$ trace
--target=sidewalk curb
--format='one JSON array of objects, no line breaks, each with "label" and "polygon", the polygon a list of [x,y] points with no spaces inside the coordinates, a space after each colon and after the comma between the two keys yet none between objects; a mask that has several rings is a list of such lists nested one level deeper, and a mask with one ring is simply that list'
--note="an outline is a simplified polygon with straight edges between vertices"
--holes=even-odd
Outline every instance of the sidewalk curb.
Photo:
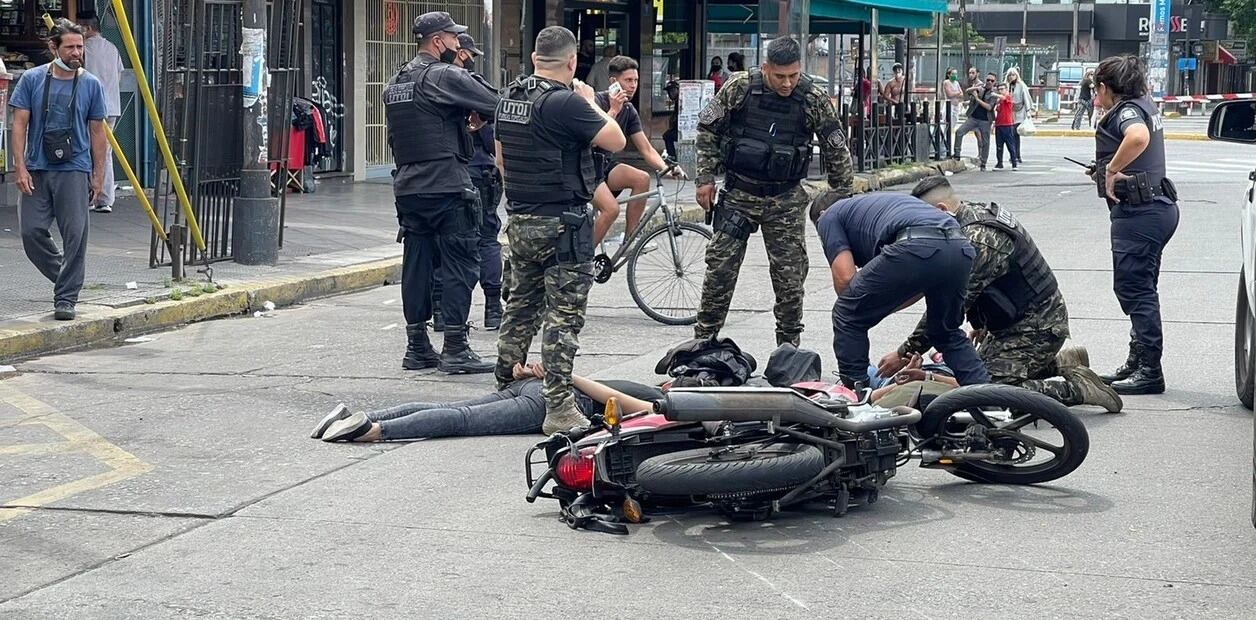
[{"label": "sidewalk curb", "polygon": [[[1034,132],[1033,137],[1058,137],[1081,138],[1094,138],[1094,131],[1090,130],[1052,129],[1039,129]],[[1202,134],[1175,132],[1166,132],[1164,136],[1166,140],[1199,141],[1208,141],[1208,135]]]},{"label": "sidewalk curb", "polygon": [[304,301],[383,286],[400,280],[401,262],[400,257],[323,271],[305,276],[284,277],[237,284],[215,293],[182,300],[108,310],[102,316],[90,317],[68,322],[58,322],[45,318],[14,328],[0,329],[0,361],[7,362],[23,358],[114,342],[122,339],[203,320],[261,311],[268,300],[279,307]]}]

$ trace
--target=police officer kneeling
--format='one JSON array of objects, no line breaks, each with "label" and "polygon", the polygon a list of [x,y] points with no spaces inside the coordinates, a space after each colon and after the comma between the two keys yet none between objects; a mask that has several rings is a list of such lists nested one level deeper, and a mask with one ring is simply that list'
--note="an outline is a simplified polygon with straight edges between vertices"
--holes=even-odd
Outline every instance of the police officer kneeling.
[{"label": "police officer kneeling", "polygon": [[[911,195],[955,217],[977,254],[968,281],[965,304],[968,319],[977,334],[978,352],[993,382],[1016,385],[1045,394],[1068,406],[1088,404],[1101,406],[1110,412],[1119,412],[1123,406],[1120,397],[1089,368],[1079,361],[1056,358],[1069,334],[1068,311],[1054,275],[1029,233],[1009,211],[1000,206],[961,202],[945,177],[936,175],[919,182]],[[927,353],[931,345],[926,332],[929,318],[927,312],[912,335],[896,350],[883,357],[878,368],[880,376],[891,377],[907,364],[911,355]]]},{"label": "police officer kneeling", "polygon": [[1095,72],[1095,104],[1107,110],[1096,130],[1096,169],[1093,174],[1101,196],[1107,199],[1110,210],[1114,289],[1122,310],[1132,321],[1131,337],[1127,361],[1112,374],[1103,377],[1118,394],[1158,394],[1164,392],[1165,386],[1161,363],[1163,343],[1159,298],[1157,287],[1163,249],[1175,232],[1179,219],[1176,188],[1167,177],[1162,115],[1146,93],[1146,76],[1136,56],[1116,56],[1101,62]]},{"label": "police officer kneeling", "polygon": [[831,202],[833,192],[824,192],[813,201],[810,210],[832,271],[833,285],[838,297],[833,309],[834,347],[842,382],[849,387],[868,386],[869,345],[868,331],[889,315],[923,297],[927,305],[925,332],[933,346],[941,352],[961,385],[988,383],[990,378],[963,330],[965,292],[975,253],[954,217],[914,197],[895,193],[878,192]]},{"label": "police officer kneeling", "polygon": [[[390,145],[397,168],[393,181],[397,212],[403,240],[402,297],[409,341],[402,368],[413,370],[434,367],[449,373],[488,373],[494,366],[482,360],[468,347],[466,322],[473,288],[478,272],[479,198],[466,168],[472,157],[472,144],[463,124],[471,111],[490,119],[499,97],[475,81],[467,71],[451,64],[458,50],[457,35],[466,29],[456,24],[446,12],[427,12],[416,19],[413,31],[419,38],[420,53],[395,75],[383,92]],[[434,275],[443,282],[443,314],[447,325],[442,353],[438,356],[427,338],[426,323],[432,316],[432,285]],[[440,267],[433,273],[438,258]]]},{"label": "police officer kneeling", "polygon": [[499,353],[495,374],[500,389],[514,381],[513,366],[525,362],[533,338],[544,321],[541,355],[545,373],[543,393],[547,413],[541,428],[547,434],[588,424],[575,405],[571,377],[589,291],[593,283],[593,220],[588,204],[597,185],[592,145],[613,153],[623,149],[626,140],[618,124],[595,104],[593,88],[574,80],[577,61],[577,43],[573,33],[562,27],[550,26],[538,33],[531,58],[536,71],[510,84],[497,112],[497,153],[502,166],[507,204],[510,271],[509,291],[498,344]]}]

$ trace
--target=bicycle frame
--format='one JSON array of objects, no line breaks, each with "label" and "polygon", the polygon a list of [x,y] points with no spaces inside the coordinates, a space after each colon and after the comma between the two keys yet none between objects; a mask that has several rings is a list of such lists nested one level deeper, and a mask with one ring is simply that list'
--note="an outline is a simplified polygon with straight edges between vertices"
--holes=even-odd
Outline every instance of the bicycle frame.
[{"label": "bicycle frame", "polygon": [[[616,272],[626,264],[630,251],[639,243],[644,241],[645,233],[653,229],[649,226],[657,212],[661,209],[668,227],[672,229],[678,221],[678,217],[669,207],[662,184],[662,176],[655,173],[655,188],[650,191],[617,199],[617,204],[622,205],[638,200],[658,197],[656,201],[644,212],[635,230],[626,236],[624,241],[610,258],[611,268],[612,273]],[[670,238],[673,261],[679,263],[674,237]],[[679,271],[681,267],[677,264],[675,268]]]}]

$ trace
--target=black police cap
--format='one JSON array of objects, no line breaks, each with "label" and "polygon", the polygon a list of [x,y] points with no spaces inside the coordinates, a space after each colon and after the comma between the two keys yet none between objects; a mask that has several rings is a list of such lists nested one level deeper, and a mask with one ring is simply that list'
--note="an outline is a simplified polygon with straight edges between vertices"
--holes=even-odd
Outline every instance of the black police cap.
[{"label": "black police cap", "polygon": [[421,15],[415,20],[412,31],[416,36],[422,38],[441,32],[447,32],[458,34],[465,32],[467,28],[456,23],[448,12],[440,11],[433,11]]},{"label": "black police cap", "polygon": [[459,49],[471,52],[474,56],[484,56],[483,52],[478,48],[474,39],[470,34],[463,32],[465,33],[458,34]]}]

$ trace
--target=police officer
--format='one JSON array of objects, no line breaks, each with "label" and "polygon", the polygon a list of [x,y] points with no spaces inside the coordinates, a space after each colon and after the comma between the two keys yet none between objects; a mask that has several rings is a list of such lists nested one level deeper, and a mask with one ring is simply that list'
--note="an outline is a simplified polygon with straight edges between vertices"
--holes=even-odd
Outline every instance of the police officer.
[{"label": "police officer", "polygon": [[[474,150],[465,125],[470,112],[491,119],[499,97],[474,80],[468,72],[451,64],[458,51],[457,34],[466,30],[444,12],[428,12],[415,19],[413,31],[418,38],[420,53],[394,76],[383,92],[390,146],[397,166],[393,186],[403,242],[402,295],[409,342],[402,367],[411,370],[435,367],[447,373],[488,373],[493,365],[480,359],[468,346],[466,322],[471,293],[478,271],[479,200],[467,170]],[[443,288],[442,310],[449,327],[444,333],[444,348],[438,356],[427,338],[426,322],[432,315],[432,277],[440,278]]]},{"label": "police officer", "polygon": [[[936,175],[918,183],[911,195],[955,217],[976,253],[967,286],[964,306],[978,344],[978,352],[993,382],[1016,385],[1048,395],[1066,405],[1098,405],[1113,413],[1122,410],[1122,399],[1084,364],[1059,361],[1058,357],[1069,334],[1068,311],[1054,275],[1029,233],[1009,211],[995,204],[962,203],[945,177]],[[903,368],[915,354],[925,354],[931,347],[927,332],[928,314],[924,315],[914,333],[898,349],[881,358],[878,375],[889,378]]]},{"label": "police officer", "polygon": [[541,429],[547,434],[588,424],[575,405],[571,376],[589,292],[593,282],[593,221],[588,204],[597,185],[592,146],[617,153],[627,142],[617,123],[596,105],[593,89],[574,79],[577,65],[577,41],[567,28],[550,26],[538,33],[531,57],[535,72],[510,83],[496,113],[497,154],[503,169],[508,217],[507,231],[510,247],[510,287],[498,344],[499,353],[495,373],[500,388],[514,381],[512,368],[525,361],[533,338],[544,322],[541,356],[545,372],[543,394],[547,412]]},{"label": "police officer", "polygon": [[[498,240],[501,224],[497,209],[502,193],[500,172],[496,166],[494,129],[491,119],[484,119],[474,113],[468,124],[474,150],[468,171],[479,196],[481,208],[478,246],[480,255],[479,282],[485,298],[484,328],[492,332],[500,327],[502,318],[501,294],[502,290],[502,249]],[[470,34],[462,33],[458,35],[459,48],[454,63],[470,72],[474,79],[492,92],[497,92],[481,75],[475,72],[475,59],[484,55]],[[434,287],[433,304],[434,308],[433,325],[436,331],[444,331],[444,322],[440,307],[442,290],[441,283],[437,280]]]},{"label": "police officer", "polygon": [[1107,110],[1096,129],[1096,169],[1091,172],[1101,195],[1107,199],[1110,213],[1115,292],[1122,309],[1133,323],[1127,361],[1114,372],[1103,377],[1118,394],[1160,394],[1166,389],[1161,365],[1163,343],[1159,299],[1157,287],[1163,249],[1175,232],[1179,219],[1176,188],[1167,177],[1162,116],[1146,93],[1146,76],[1136,56],[1115,56],[1102,61],[1095,71],[1095,105]]},{"label": "police officer", "polygon": [[[762,226],[775,296],[776,342],[799,344],[803,325],[803,295],[808,266],[805,244],[807,195],[799,183],[807,174],[812,155],[813,134],[817,136],[831,188],[849,196],[853,177],[850,157],[838,117],[826,93],[801,72],[799,43],[791,37],[780,37],[769,43],[763,67],[732,75],[700,115],[696,144],[697,154],[696,201],[706,210],[714,209],[715,234],[706,251],[706,272],[694,338],[713,338],[724,325],[750,235]],[[715,176],[721,167],[725,169],[724,193],[716,204]]]},{"label": "police officer", "polygon": [[824,192],[812,203],[811,210],[831,270],[834,288],[839,296],[833,308],[834,346],[842,382],[849,387],[868,386],[869,330],[895,311],[924,297],[927,305],[925,336],[942,354],[961,385],[989,382],[989,376],[963,330],[965,291],[976,252],[965,237],[956,219],[915,197],[894,193],[878,192],[832,202],[833,192]]}]

